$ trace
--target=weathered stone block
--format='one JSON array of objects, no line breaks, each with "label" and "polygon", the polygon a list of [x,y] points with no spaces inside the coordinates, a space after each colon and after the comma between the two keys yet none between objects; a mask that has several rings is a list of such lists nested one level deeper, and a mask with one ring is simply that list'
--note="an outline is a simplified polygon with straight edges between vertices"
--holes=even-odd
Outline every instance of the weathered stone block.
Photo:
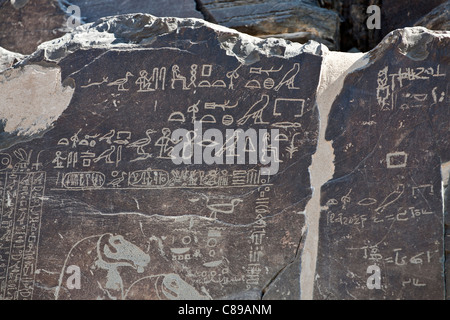
[{"label": "weathered stone block", "polygon": [[82,17],[85,22],[93,22],[103,17],[121,14],[140,13],[146,13],[161,17],[173,17],[186,18],[190,17],[197,18],[203,18],[202,14],[196,10],[196,0],[167,0],[133,1],[103,0],[70,0],[69,3],[80,7]]},{"label": "weathered stone block", "polygon": [[443,30],[450,31],[450,1],[448,1],[435,8],[430,12],[424,16],[419,19],[413,26],[422,26],[427,28],[431,30]]},{"label": "weathered stone block", "polygon": [[1,47],[0,48],[0,71],[2,71],[10,67],[15,63],[23,59],[25,57],[21,54],[9,51]]},{"label": "weathered stone block", "polygon": [[305,43],[309,40],[314,40],[325,44],[332,49],[339,49],[339,17],[335,12],[320,7],[316,0],[288,1],[276,1],[272,0],[264,1],[253,0],[249,1],[241,1],[229,0],[225,1],[209,0],[201,0],[202,9],[211,20],[217,23],[255,36],[264,37],[279,37],[303,43]]},{"label": "weathered stone block", "polygon": [[29,54],[34,52],[40,43],[57,38],[63,35],[68,30],[65,30],[66,17],[64,12],[57,0],[46,1],[36,0],[30,0],[26,1],[6,1],[0,2],[0,46],[8,50],[24,54]]},{"label": "weathered stone block", "polygon": [[[208,299],[236,297],[262,297],[281,270],[298,257],[302,247],[305,207],[312,194],[308,170],[315,149],[319,122],[316,99],[321,63],[321,45],[314,43],[304,46],[279,39],[262,40],[196,19],[157,18],[149,15],[137,14],[106,18],[83,26],[57,40],[42,44],[39,50],[20,63],[0,74],[1,127],[0,192],[2,223],[0,227],[0,296],[5,299]],[[207,146],[215,162],[207,163]],[[228,136],[227,132],[241,129],[247,131]],[[287,295],[298,299],[298,290]],[[174,136],[181,129],[183,134]]]},{"label": "weathered stone block", "polygon": [[314,299],[444,299],[444,226],[441,165],[450,159],[449,54],[449,33],[432,32],[424,28],[407,28],[392,32],[373,50],[361,58],[358,68],[346,76],[343,87],[332,106],[325,138],[332,143],[334,154],[334,177],[321,188],[321,206],[316,277]]},{"label": "weathered stone block", "polygon": [[402,0],[404,1],[391,1],[388,3],[383,3],[382,6],[381,17],[383,22],[381,26],[382,30],[382,36],[386,35],[392,31],[399,28],[411,27],[421,18],[429,14],[435,8],[446,2],[446,0],[416,0],[412,3],[409,1]]},{"label": "weathered stone block", "polygon": [[[34,52],[39,44],[60,37],[82,23],[92,22],[102,17],[130,13],[147,13],[157,16],[165,16],[203,18],[202,14],[196,10],[195,0],[169,0],[136,1],[94,0],[90,1],[78,0],[63,1],[53,0],[18,0],[0,1],[0,45],[8,50],[25,54],[30,54]],[[79,7],[79,11],[68,11],[68,6],[75,5]]]},{"label": "weathered stone block", "polygon": [[25,58],[3,50],[0,59],[7,69],[0,72],[0,297],[6,299],[437,299],[444,299],[447,268],[448,236],[444,202],[450,157],[450,128],[448,32],[433,32],[424,28],[407,28],[390,33],[376,49],[364,54],[333,52],[313,41],[305,45],[274,38],[260,39],[197,19],[158,18],[141,13],[104,18],[83,26],[54,41],[43,43],[36,52]]}]

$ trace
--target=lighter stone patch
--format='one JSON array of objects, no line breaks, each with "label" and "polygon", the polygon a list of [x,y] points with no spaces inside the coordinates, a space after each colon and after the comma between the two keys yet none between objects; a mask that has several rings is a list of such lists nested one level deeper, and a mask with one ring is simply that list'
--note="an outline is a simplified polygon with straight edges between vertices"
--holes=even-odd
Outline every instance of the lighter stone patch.
[{"label": "lighter stone patch", "polygon": [[15,9],[19,9],[25,6],[29,0],[11,0],[11,3]]},{"label": "lighter stone patch", "polygon": [[0,72],[1,72],[8,68],[12,66],[15,61],[19,61],[24,59],[25,57],[24,55],[14,52],[9,51],[1,47],[0,48]]},{"label": "lighter stone patch", "polygon": [[428,29],[422,28],[415,27],[417,28],[406,28],[402,30],[402,42],[398,45],[398,49],[400,53],[408,57],[413,60],[417,61],[421,61],[426,59],[429,55],[428,48],[428,44],[432,42],[433,38],[431,37],[424,37],[423,34]]},{"label": "lighter stone patch", "polygon": [[311,184],[313,191],[312,197],[306,207],[305,223],[307,228],[305,244],[302,254],[300,284],[302,300],[313,300],[314,283],[319,239],[319,222],[321,209],[320,202],[320,193],[322,185],[333,178],[334,170],[334,150],[332,146],[332,141],[326,141],[325,136],[330,108],[343,87],[345,77],[353,71],[366,65],[368,61],[368,56],[361,53],[353,53],[331,52],[324,49],[324,59],[322,65],[320,81],[318,88],[317,102],[320,118],[320,122],[318,143],[316,151],[312,158],[312,162],[309,168]]},{"label": "lighter stone patch", "polygon": [[22,136],[29,136],[41,133],[49,128],[52,124],[68,106],[74,92],[74,88],[61,86],[61,72],[59,68],[54,68],[44,67],[37,65],[27,65],[23,67],[15,69],[9,69],[0,74],[0,121],[4,122],[4,131],[8,133],[12,133]]},{"label": "lighter stone patch", "polygon": [[443,183],[443,184],[446,188],[449,184],[450,174],[450,161],[441,164],[441,171]]}]

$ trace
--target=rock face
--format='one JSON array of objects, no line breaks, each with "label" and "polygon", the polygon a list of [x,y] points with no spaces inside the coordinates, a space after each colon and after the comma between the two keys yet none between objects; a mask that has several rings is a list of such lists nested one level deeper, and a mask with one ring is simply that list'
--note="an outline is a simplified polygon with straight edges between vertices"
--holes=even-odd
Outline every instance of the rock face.
[{"label": "rock face", "polygon": [[102,0],[70,0],[67,5],[72,4],[80,7],[81,15],[85,22],[93,22],[100,18],[119,14],[138,13],[146,13],[161,17],[169,17],[167,16],[183,18],[191,17],[196,18],[203,18],[202,14],[196,10],[196,4],[195,0],[161,0],[139,1],[140,2],[132,1]]},{"label": "rock face", "polygon": [[356,48],[360,51],[365,52],[375,47],[381,41],[381,30],[374,29],[370,30],[367,27],[366,22],[369,16],[367,13],[367,8],[371,5],[377,5],[383,10],[380,0],[323,0],[324,6],[333,10],[339,14],[340,20],[340,50],[347,51],[353,48]]},{"label": "rock face", "polygon": [[422,26],[428,29],[433,30],[445,30],[450,31],[450,1],[447,1],[434,9],[429,13],[417,21],[413,26]]},{"label": "rock face", "polygon": [[420,19],[428,14],[437,7],[446,2],[446,0],[418,0],[414,1],[414,5],[411,5],[411,2],[403,0],[404,1],[395,1],[386,5],[390,9],[381,11],[381,17],[383,22],[381,26],[382,34],[383,37],[392,31],[398,28],[411,27]]},{"label": "rock face", "polygon": [[332,106],[325,138],[333,145],[335,171],[332,179],[322,187],[319,241],[314,298],[319,299],[444,299],[443,260],[444,255],[443,210],[441,164],[449,161],[450,155],[449,62],[448,50],[450,41],[448,33],[435,33],[423,28],[406,28],[392,33],[375,49],[365,55],[365,65],[346,75],[343,87]]},{"label": "rock face", "polygon": [[[448,30],[449,1],[439,0],[418,0],[412,5],[407,1],[398,1],[383,4],[380,0],[256,0],[159,0],[137,1],[99,0],[47,0],[43,1],[31,0],[0,0],[0,45],[8,50],[25,54],[33,53],[40,43],[57,38],[68,32],[79,23],[91,23],[102,17],[133,13],[146,13],[161,17],[197,18],[235,29],[251,35],[263,38],[272,37],[281,38],[301,43],[313,40],[326,45],[329,49],[345,51],[356,50],[363,52],[371,50],[390,32],[398,28],[417,26],[424,26],[433,30]],[[373,5],[380,7],[380,28],[368,29],[367,22],[372,14],[366,10]],[[68,10],[69,6],[78,6],[79,10]]]},{"label": "rock face", "polygon": [[34,52],[40,43],[60,37],[67,31],[63,29],[67,20],[63,9],[59,6],[58,1],[50,1],[30,0],[28,1],[6,1],[0,2],[0,46],[10,51],[17,52],[23,54],[29,54]]},{"label": "rock face", "polygon": [[18,53],[13,52],[3,49],[5,48],[0,47],[0,71],[2,71],[10,67],[15,63],[23,59],[25,57],[24,56]]},{"label": "rock face", "polygon": [[[445,197],[444,196],[445,202],[445,211],[444,209],[445,217],[445,240],[444,244],[445,248],[445,258],[446,256],[445,265],[445,279],[449,279],[449,273],[450,263],[448,259],[450,255],[450,242],[449,240],[450,236],[450,232],[449,224],[450,226],[449,216],[450,196],[450,194],[448,186],[447,186],[444,193]],[[450,299],[449,288],[450,287],[447,281],[446,284],[446,294],[445,299],[448,300]]]},{"label": "rock face", "polygon": [[[437,30],[444,30],[441,25],[445,24],[445,18],[448,14],[447,7],[436,8],[445,2],[445,0],[416,0],[412,6],[410,1],[393,1],[385,2],[378,0],[322,0],[321,5],[326,8],[334,11],[338,13],[340,17],[340,50],[345,51],[355,48],[362,52],[368,51],[374,48],[387,34],[396,29],[400,28],[416,26],[424,26],[430,29]],[[367,21],[374,12],[367,9],[374,4],[380,8],[380,28],[369,29],[367,25]],[[420,19],[421,23],[415,23]],[[429,12],[433,10],[434,14]]]},{"label": "rock face", "polygon": [[325,44],[332,49],[339,49],[339,20],[338,16],[335,12],[319,7],[317,0],[285,1],[277,1],[273,0],[265,1],[256,1],[258,0],[245,1],[225,0],[227,1],[207,0],[200,0],[202,10],[210,20],[222,25],[256,36],[266,36],[279,37],[304,43],[311,39]]},{"label": "rock face", "polygon": [[51,0],[24,0],[19,1],[7,0],[0,2],[0,46],[8,50],[25,54],[32,54],[40,43],[61,37],[64,33],[71,32],[69,19],[75,19],[73,15],[76,11],[66,12],[69,6],[74,5],[79,7],[80,18],[79,23],[93,22],[102,17],[130,13],[148,13],[157,16],[165,16],[203,18],[202,14],[196,10],[195,0],[165,0],[139,1],[94,0],[90,1],[78,0],[65,1]]},{"label": "rock face", "polygon": [[[1,206],[0,297],[7,299],[169,299],[260,298],[274,286],[281,286],[275,276],[291,265],[299,265],[302,246],[305,207],[312,194],[308,171],[316,144],[319,122],[316,100],[322,58],[320,45],[312,43],[304,46],[279,39],[261,40],[195,19],[156,18],[148,14],[118,16],[83,26],[55,41],[42,44],[38,51],[14,67],[0,74],[0,101],[11,101],[0,108],[1,128],[0,178]],[[297,282],[287,291],[269,296],[298,299],[300,295]],[[24,96],[22,92],[36,87],[40,98]]]}]

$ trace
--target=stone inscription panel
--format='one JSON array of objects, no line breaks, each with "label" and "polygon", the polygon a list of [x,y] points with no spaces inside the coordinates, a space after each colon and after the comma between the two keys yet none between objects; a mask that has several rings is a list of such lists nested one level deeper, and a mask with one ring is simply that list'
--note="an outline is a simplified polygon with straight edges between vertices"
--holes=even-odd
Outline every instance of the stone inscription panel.
[{"label": "stone inscription panel", "polygon": [[[69,106],[43,137],[2,150],[0,173],[1,217],[0,236],[0,267],[1,299],[211,299],[261,293],[271,280],[296,254],[300,248],[305,206],[311,195],[308,169],[317,139],[318,119],[315,100],[321,57],[305,53],[290,59],[260,54],[253,64],[245,64],[220,48],[216,33],[203,29],[199,32],[184,30],[179,34],[160,37],[151,46],[132,49],[80,50],[69,55],[59,63],[65,80],[75,84],[75,92]],[[253,130],[257,135],[226,140],[227,130]],[[209,146],[217,162],[207,164],[205,156],[200,163],[197,157]],[[243,141],[245,161],[238,162],[237,144]],[[185,134],[175,139],[172,134],[181,128]],[[249,154],[257,154],[257,162],[249,163]],[[274,175],[260,169],[275,167]],[[215,129],[214,139],[203,134]],[[179,141],[184,141],[186,149],[180,149]],[[233,164],[227,164],[226,159],[234,159]],[[174,163],[174,156],[183,162]]]},{"label": "stone inscription panel", "polygon": [[[320,299],[442,299],[444,294],[443,267],[443,217],[441,163],[448,161],[450,154],[448,147],[449,133],[449,72],[445,41],[422,34],[420,49],[411,47],[408,55],[401,55],[397,49],[381,49],[372,53],[370,66],[349,75],[345,81],[344,88],[332,106],[327,134],[327,139],[333,142],[335,157],[335,176],[322,189],[319,249],[315,298]],[[427,59],[411,59],[414,53],[422,53],[427,50]],[[397,38],[392,48],[402,47]]]}]

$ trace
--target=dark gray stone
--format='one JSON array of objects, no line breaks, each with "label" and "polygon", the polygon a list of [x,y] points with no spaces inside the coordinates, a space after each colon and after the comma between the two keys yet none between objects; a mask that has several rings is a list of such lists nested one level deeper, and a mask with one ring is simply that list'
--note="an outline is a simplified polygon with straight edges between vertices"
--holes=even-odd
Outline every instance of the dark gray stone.
[{"label": "dark gray stone", "polygon": [[449,186],[450,176],[450,162],[446,162],[441,168],[443,181],[444,192],[443,194],[444,206],[444,224],[445,228],[444,233],[445,239],[444,237],[445,259],[445,272],[444,270],[445,275],[446,283],[445,281],[446,295],[445,297],[448,301],[450,298],[450,284],[449,282],[450,276],[449,272],[450,268],[450,218],[449,214],[450,202],[450,190]]},{"label": "dark gray stone", "polygon": [[39,44],[62,36],[68,30],[65,30],[66,18],[65,13],[57,0],[48,0],[44,1],[38,0],[30,0],[28,1],[6,1],[0,4],[0,46],[10,51],[17,52],[23,54],[29,54],[34,52]]},{"label": "dark gray stone", "polygon": [[407,27],[411,27],[421,18],[425,16],[435,8],[446,2],[446,0],[416,0],[413,2],[405,0],[400,0],[398,1],[391,1],[388,3],[383,3],[381,12],[382,14],[382,25],[381,23],[382,36],[386,35],[395,29]]},{"label": "dark gray stone", "polygon": [[93,22],[103,17],[121,14],[138,13],[146,13],[161,17],[198,18],[203,18],[202,14],[196,10],[196,0],[167,0],[133,1],[103,0],[68,0],[67,5],[73,4],[79,6],[81,10],[81,15],[85,22]]},{"label": "dark gray stone", "polygon": [[264,289],[263,294],[261,298],[264,300],[298,300],[301,298],[300,277],[300,267],[301,263],[300,258],[301,256],[299,251],[295,260],[288,264],[282,269]]},{"label": "dark gray stone", "polygon": [[450,31],[450,1],[447,1],[434,9],[423,17],[418,20],[413,26],[422,26],[427,28],[431,30],[445,30]]},{"label": "dark gray stone", "polygon": [[[40,43],[58,38],[68,32],[81,23],[92,22],[102,17],[130,13],[147,13],[157,16],[163,16],[203,18],[202,14],[196,10],[196,0],[169,0],[135,1],[95,0],[91,1],[77,0],[66,1],[52,0],[27,0],[13,1],[0,1],[0,45],[8,50],[25,54],[32,54]],[[70,5],[80,6],[80,20],[75,16],[76,12],[67,10]],[[78,21],[77,25],[71,25],[70,21]]]},{"label": "dark gray stone", "polygon": [[281,1],[272,0],[266,1],[261,1],[255,0],[247,1],[225,0],[227,1],[207,0],[200,0],[202,9],[210,20],[217,23],[255,36],[264,37],[279,37],[298,42],[305,43],[309,40],[314,40],[322,43],[326,45],[331,49],[339,50],[339,17],[335,12],[319,7],[317,0],[311,0],[293,1],[295,0]]},{"label": "dark gray stone", "polygon": [[[450,37],[443,33],[434,33],[424,28],[406,28],[393,32],[376,48],[366,55],[366,65],[347,75],[342,90],[332,106],[325,138],[332,142],[335,157],[334,161],[335,169],[333,178],[322,187],[319,241],[314,298],[319,299],[444,299],[444,217],[443,210],[441,164],[450,160],[449,57],[448,53]],[[370,266],[379,267],[381,279],[379,288],[370,286],[377,284],[371,276],[377,273]]]},{"label": "dark gray stone", "polygon": [[[323,7],[334,11],[338,13],[341,19],[340,28],[340,50],[345,52],[355,47],[362,52],[366,52],[377,46],[387,34],[396,29],[417,26],[424,26],[434,30],[442,29],[442,25],[445,24],[445,19],[448,15],[447,7],[436,8],[447,1],[444,0],[417,0],[413,2],[404,0],[389,1],[373,0],[321,0],[320,2]],[[372,5],[377,5],[380,9],[381,16],[380,23],[381,29],[369,29],[367,26],[367,20],[373,13],[367,12],[368,7]],[[423,17],[423,20],[419,23],[416,22]],[[437,27],[430,27],[434,24]]]},{"label": "dark gray stone", "polygon": [[[137,14],[104,18],[81,27],[59,39],[42,44],[39,50],[0,75],[0,96],[11,101],[9,107],[1,105],[0,204],[2,223],[0,227],[0,296],[5,299],[209,299],[260,297],[298,256],[306,204],[311,196],[308,168],[315,150],[319,121],[315,102],[321,64],[321,45],[312,43],[306,46],[277,39],[262,40],[196,19],[157,18],[149,15]],[[268,157],[279,153],[279,172],[270,176],[261,172],[262,163],[224,164],[175,164],[172,160],[177,142],[169,138],[176,129],[185,128],[193,138],[194,119],[203,121],[203,130],[215,128],[224,133],[226,129],[255,129],[259,138],[271,140],[270,152],[259,156]],[[40,94],[32,99],[25,94],[32,88]],[[213,144],[205,138],[203,142],[193,141],[196,146]],[[81,275],[80,288],[74,280],[78,271]],[[233,149],[223,147],[219,150],[232,154]],[[260,130],[268,129],[271,136],[264,135]],[[298,288],[298,273],[292,285]],[[249,151],[258,146],[247,143]],[[49,110],[43,113],[39,111],[43,105]]]},{"label": "dark gray stone", "polygon": [[[358,48],[360,51],[365,52],[375,47],[382,39],[382,32],[378,29],[369,29],[367,26],[367,20],[369,16],[366,9],[371,5],[378,5],[382,13],[386,9],[382,4],[380,0],[359,0],[355,1],[351,0],[345,0],[343,1],[339,1],[341,4],[341,13],[345,20],[341,22],[341,45],[343,50],[345,51],[354,47]],[[383,27],[384,20],[381,18],[381,26]]]}]

